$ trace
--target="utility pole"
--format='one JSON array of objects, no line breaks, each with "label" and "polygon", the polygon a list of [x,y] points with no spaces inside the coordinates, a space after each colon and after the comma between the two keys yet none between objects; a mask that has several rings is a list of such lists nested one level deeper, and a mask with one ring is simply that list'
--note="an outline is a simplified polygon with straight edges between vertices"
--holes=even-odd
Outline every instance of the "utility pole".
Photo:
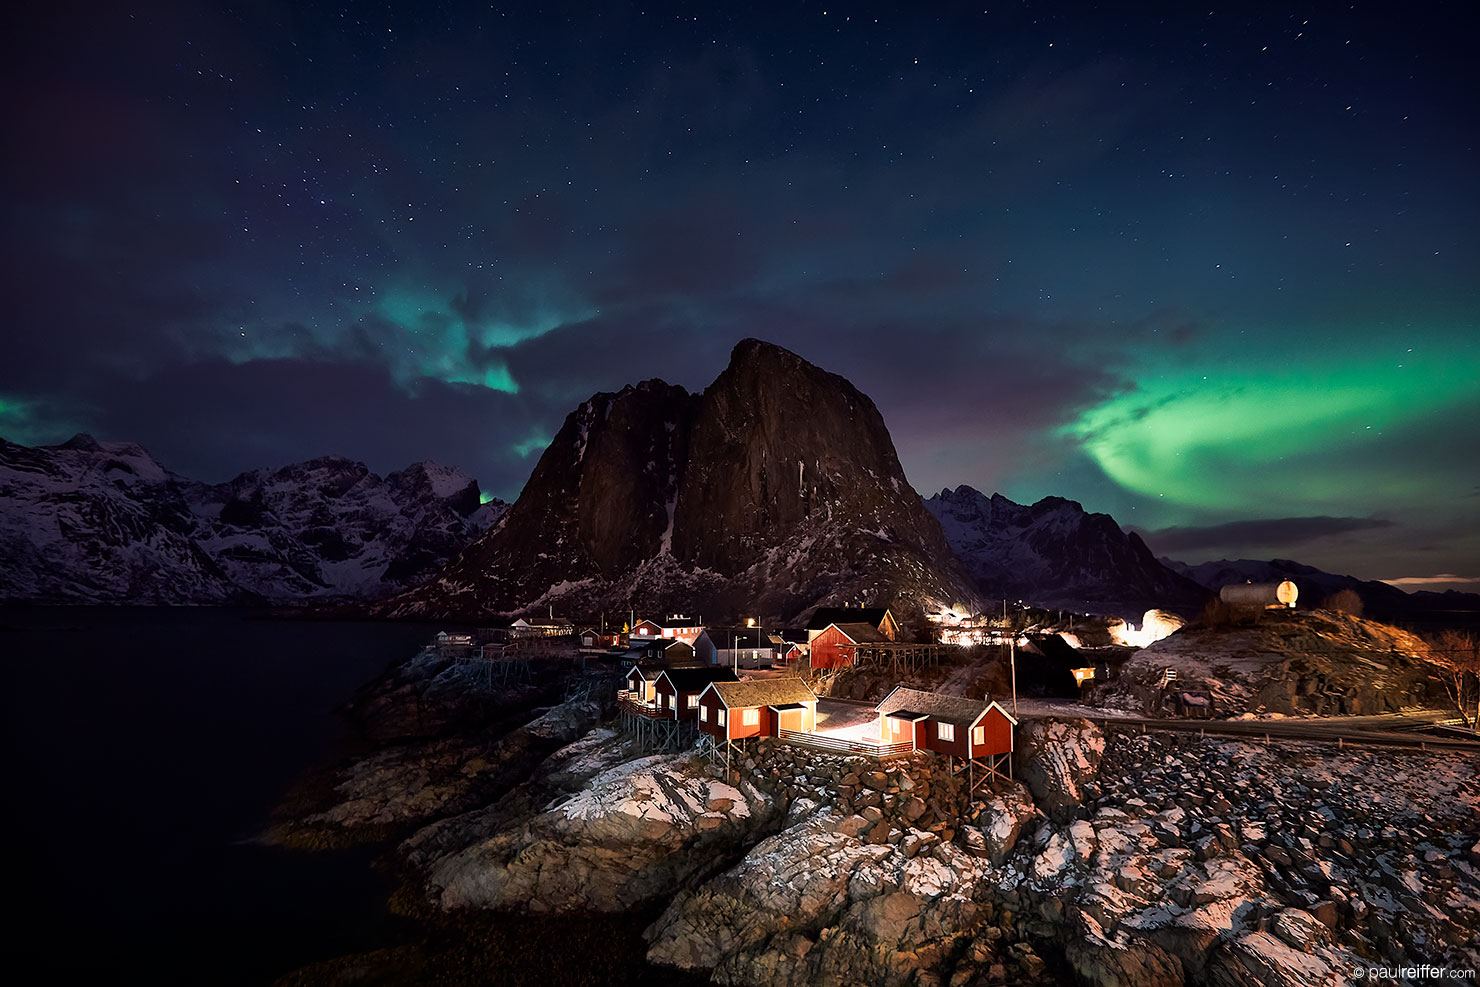
[{"label": "utility pole", "polygon": [[1010,645],[1010,650],[1011,686],[1013,710],[1014,719],[1016,718],[1018,710],[1017,705],[1015,666],[1015,647],[1016,637],[1014,632]]}]

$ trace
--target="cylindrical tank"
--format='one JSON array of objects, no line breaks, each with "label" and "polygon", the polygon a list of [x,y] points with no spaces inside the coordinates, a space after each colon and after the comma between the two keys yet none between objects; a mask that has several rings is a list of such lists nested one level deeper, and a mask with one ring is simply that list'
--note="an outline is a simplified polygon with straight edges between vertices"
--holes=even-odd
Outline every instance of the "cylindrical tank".
[{"label": "cylindrical tank", "polygon": [[1265,607],[1294,607],[1298,596],[1298,590],[1293,582],[1286,580],[1279,583],[1254,583],[1232,584],[1221,587],[1219,593],[1220,599],[1231,606],[1248,608]]}]

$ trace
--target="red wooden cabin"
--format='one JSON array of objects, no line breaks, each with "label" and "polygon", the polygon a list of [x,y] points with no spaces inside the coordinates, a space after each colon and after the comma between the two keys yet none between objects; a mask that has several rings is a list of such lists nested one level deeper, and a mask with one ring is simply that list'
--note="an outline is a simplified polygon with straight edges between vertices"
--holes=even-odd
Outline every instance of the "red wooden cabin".
[{"label": "red wooden cabin", "polygon": [[1014,728],[1018,722],[999,703],[933,693],[900,686],[896,688],[878,704],[880,738],[883,743],[913,742],[917,749],[934,751],[965,760],[987,759],[991,763],[1014,750]]},{"label": "red wooden cabin", "polygon": [[858,623],[830,624],[811,641],[809,664],[814,669],[832,669],[852,666],[856,660],[856,649],[859,644],[880,643],[889,640],[871,623],[857,622]]},{"label": "red wooden cabin", "polygon": [[650,661],[643,661],[632,666],[626,674],[627,690],[636,701],[645,704],[653,704],[655,697],[655,685],[662,672],[666,670],[666,666]]},{"label": "red wooden cabin", "polygon": [[658,707],[674,719],[682,721],[697,720],[700,694],[713,682],[735,682],[739,679],[730,668],[723,666],[704,666],[667,669],[659,675],[653,686]]},{"label": "red wooden cabin", "polygon": [[882,634],[886,640],[898,640],[899,627],[891,611],[886,607],[845,607],[820,607],[815,610],[809,619],[807,628],[809,640],[813,640],[831,624],[867,623]]},{"label": "red wooden cabin", "polygon": [[805,683],[798,679],[762,679],[728,682],[714,682],[707,686],[698,698],[698,725],[700,730],[721,742],[764,736],[778,736],[780,730],[811,731],[815,729],[817,697]]}]

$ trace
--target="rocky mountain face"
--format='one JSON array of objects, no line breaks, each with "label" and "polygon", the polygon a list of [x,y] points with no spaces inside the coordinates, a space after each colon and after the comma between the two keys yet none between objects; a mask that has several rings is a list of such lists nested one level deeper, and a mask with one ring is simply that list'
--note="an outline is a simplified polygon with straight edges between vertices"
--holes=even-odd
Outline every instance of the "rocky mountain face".
[{"label": "rocky mountain face", "polygon": [[387,603],[387,614],[453,616],[553,607],[571,612],[624,611],[630,606],[730,614],[738,607],[787,618],[819,603],[878,602],[904,607],[972,597],[970,584],[936,524],[905,479],[883,419],[871,401],[845,380],[769,343],[747,339],[736,346],[728,367],[701,396],[657,380],[595,396],[572,413],[545,452],[516,504],[498,526],[472,545],[436,580]]},{"label": "rocky mountain face", "polygon": [[1123,531],[1110,515],[1085,512],[1078,502],[1048,496],[1031,506],[1018,504],[997,493],[989,497],[965,485],[945,490],[923,502],[938,520],[951,547],[966,567],[980,593],[987,598],[1018,599],[1040,606],[1110,613],[1137,619],[1150,607],[1184,612],[1200,607],[1208,595],[1207,590],[1158,561],[1136,534]]},{"label": "rocky mountain face", "polygon": [[477,483],[457,471],[421,462],[381,479],[361,463],[331,456],[278,469],[247,472],[224,484],[206,484],[170,473],[137,444],[98,441],[82,434],[61,445],[31,448],[0,440],[0,599],[8,602],[126,604],[231,604],[381,597],[428,577],[505,509],[497,502],[480,506]]}]

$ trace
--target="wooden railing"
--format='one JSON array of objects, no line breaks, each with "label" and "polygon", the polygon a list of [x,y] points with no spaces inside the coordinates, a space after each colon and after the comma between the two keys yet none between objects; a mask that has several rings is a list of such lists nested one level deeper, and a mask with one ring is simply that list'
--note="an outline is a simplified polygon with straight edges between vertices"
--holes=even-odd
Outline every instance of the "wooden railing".
[{"label": "wooden railing", "polygon": [[638,698],[636,693],[621,689],[618,693],[618,705],[621,710],[652,719],[673,719],[671,712],[658,706],[654,703],[647,703]]},{"label": "wooden railing", "polygon": [[780,737],[784,742],[796,746],[807,747],[831,753],[844,754],[859,754],[879,759],[907,755],[915,749],[912,743],[881,744],[865,740],[852,740],[804,732],[781,730]]}]

